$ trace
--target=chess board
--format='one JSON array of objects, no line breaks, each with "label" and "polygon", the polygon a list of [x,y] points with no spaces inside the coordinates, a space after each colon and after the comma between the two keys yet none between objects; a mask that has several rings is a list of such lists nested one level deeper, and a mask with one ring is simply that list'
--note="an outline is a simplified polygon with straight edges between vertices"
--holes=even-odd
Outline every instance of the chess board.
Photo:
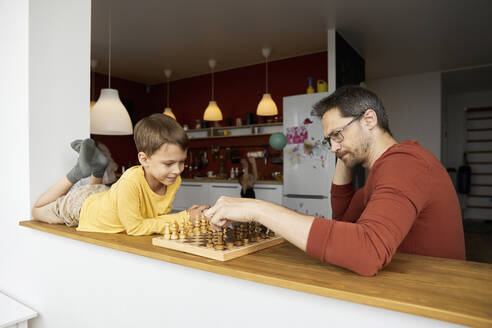
[{"label": "chess board", "polygon": [[199,235],[189,236],[183,239],[178,239],[174,240],[161,237],[156,237],[152,239],[152,244],[156,246],[167,248],[221,261],[226,261],[245,255],[282,243],[285,240],[279,236],[268,236],[265,238],[258,238],[257,242],[252,240],[239,246],[233,245],[224,245],[224,250],[219,250],[214,247],[207,247],[208,233],[200,233]]}]

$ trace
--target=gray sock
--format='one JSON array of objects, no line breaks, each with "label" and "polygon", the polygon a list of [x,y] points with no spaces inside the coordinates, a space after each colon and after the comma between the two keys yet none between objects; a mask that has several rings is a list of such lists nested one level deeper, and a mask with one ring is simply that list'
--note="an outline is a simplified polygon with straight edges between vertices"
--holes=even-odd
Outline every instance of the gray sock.
[{"label": "gray sock", "polygon": [[91,167],[90,162],[94,154],[96,147],[94,141],[90,139],[86,139],[81,143],[80,148],[79,157],[77,163],[67,175],[67,179],[72,183],[75,183],[81,179],[90,176],[91,172]]},{"label": "gray sock", "polygon": [[79,139],[72,141],[70,145],[72,149],[73,149],[77,152],[80,152],[80,148],[83,140],[82,139]]},{"label": "gray sock", "polygon": [[100,149],[96,147],[90,163],[92,174],[94,177],[98,178],[102,178],[106,169],[108,164],[108,160],[106,156],[104,155]]}]

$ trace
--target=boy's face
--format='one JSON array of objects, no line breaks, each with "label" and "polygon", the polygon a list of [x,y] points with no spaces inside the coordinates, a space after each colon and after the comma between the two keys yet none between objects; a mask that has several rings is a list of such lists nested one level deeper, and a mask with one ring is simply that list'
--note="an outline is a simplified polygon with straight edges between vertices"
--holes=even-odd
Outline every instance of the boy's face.
[{"label": "boy's face", "polygon": [[184,169],[184,165],[187,155],[187,151],[181,149],[181,147],[175,144],[165,143],[155,152],[151,156],[147,156],[145,153],[141,152],[138,155],[139,160],[146,172],[146,177],[155,181],[148,181],[151,182],[158,182],[167,186],[173,184]]}]

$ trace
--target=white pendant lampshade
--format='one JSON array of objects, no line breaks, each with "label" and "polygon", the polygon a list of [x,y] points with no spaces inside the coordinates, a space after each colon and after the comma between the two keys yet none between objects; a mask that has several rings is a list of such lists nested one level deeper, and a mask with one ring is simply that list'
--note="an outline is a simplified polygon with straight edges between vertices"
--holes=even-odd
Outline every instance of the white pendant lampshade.
[{"label": "white pendant lampshade", "polygon": [[130,117],[119,97],[118,90],[106,88],[108,89],[102,89],[98,100],[91,111],[91,133],[101,135],[129,135],[133,134],[133,129]]},{"label": "white pendant lampshade", "polygon": [[271,96],[269,93],[265,93],[257,107],[257,115],[264,116],[271,116],[276,115],[278,114],[278,110],[276,105]]},{"label": "white pendant lampshade", "polygon": [[221,121],[223,118],[221,111],[218,106],[216,102],[212,100],[212,101],[209,102],[209,104],[204,113],[203,119],[206,121]]},{"label": "white pendant lampshade", "polygon": [[171,117],[176,120],[176,118],[170,107],[166,107],[163,113],[163,114]]},{"label": "white pendant lampshade", "polygon": [[268,92],[268,58],[272,49],[267,48],[263,48],[262,53],[265,58],[265,63],[266,75],[265,73],[266,81],[266,90],[259,104],[258,103],[256,114],[259,116],[273,116],[278,114],[278,110],[276,105],[271,96]]},{"label": "white pendant lampshade", "polygon": [[133,134],[133,126],[129,115],[121,100],[120,101],[118,90],[111,88],[111,8],[109,11],[109,43],[108,47],[109,53],[108,76],[108,88],[102,89],[99,98],[90,112],[91,134],[106,135],[129,135]]},{"label": "white pendant lampshade", "polygon": [[203,116],[203,120],[208,121],[221,121],[223,118],[222,113],[216,102],[215,100],[214,102],[214,69],[216,65],[216,61],[212,59],[210,60],[209,61],[209,66],[211,69],[211,100],[205,111]]}]

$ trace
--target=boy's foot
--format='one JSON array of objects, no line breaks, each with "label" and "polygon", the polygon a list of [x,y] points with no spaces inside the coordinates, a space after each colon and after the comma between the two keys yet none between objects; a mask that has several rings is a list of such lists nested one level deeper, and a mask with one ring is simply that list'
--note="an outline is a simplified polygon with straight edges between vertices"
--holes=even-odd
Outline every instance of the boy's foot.
[{"label": "boy's foot", "polygon": [[70,145],[72,149],[74,149],[76,152],[80,152],[81,145],[83,141],[82,139],[79,139],[72,141]]},{"label": "boy's foot", "polygon": [[92,158],[90,162],[91,172],[94,177],[98,178],[102,178],[108,164],[108,160],[106,156],[104,154],[99,148],[95,147],[95,149]]},{"label": "boy's foot", "polygon": [[92,171],[91,168],[91,159],[95,156],[93,156],[96,149],[95,142],[91,139],[86,139],[80,143],[79,153],[79,157],[77,163],[67,175],[67,179],[74,184],[81,179],[90,176]]}]

